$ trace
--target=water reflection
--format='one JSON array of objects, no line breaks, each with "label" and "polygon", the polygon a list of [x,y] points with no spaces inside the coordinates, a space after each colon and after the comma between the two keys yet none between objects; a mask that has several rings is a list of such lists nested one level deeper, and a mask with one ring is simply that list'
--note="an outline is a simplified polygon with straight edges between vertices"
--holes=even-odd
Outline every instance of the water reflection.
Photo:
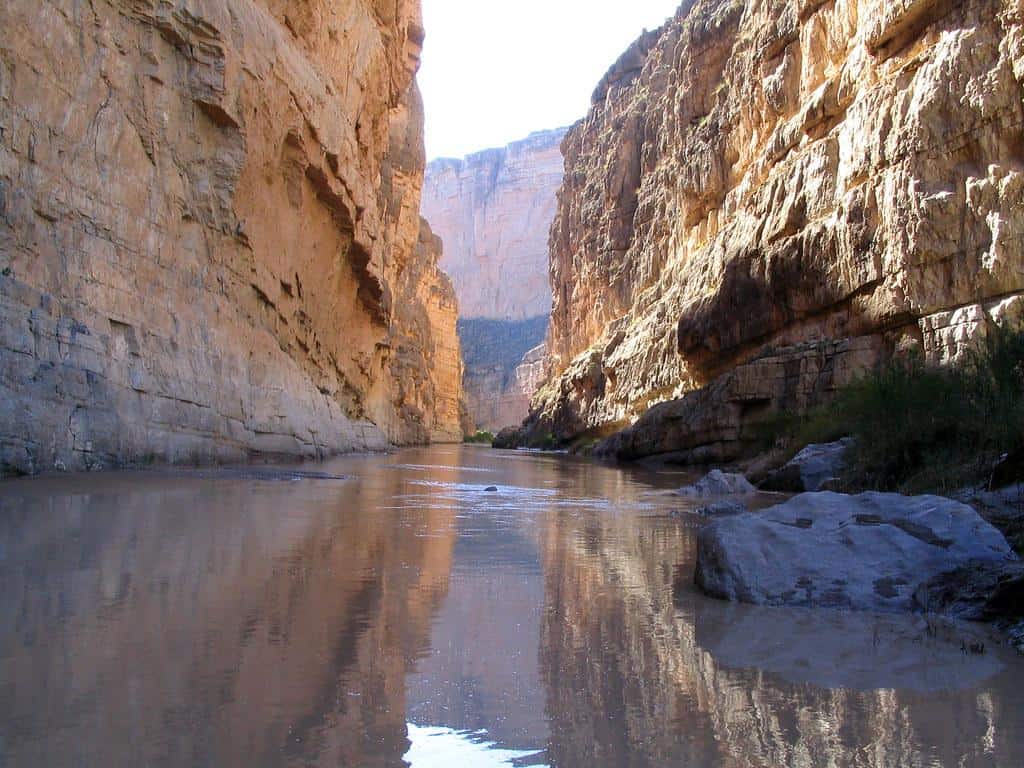
[{"label": "water reflection", "polygon": [[981,657],[960,653],[961,639],[975,629],[908,618],[759,609],[708,601],[688,588],[697,520],[667,515],[681,501],[650,489],[681,485],[679,477],[615,470],[562,457],[445,448],[339,460],[323,469],[354,476],[350,482],[146,474],[34,479],[0,484],[0,766],[11,766],[506,766],[893,766],[1024,765],[1024,663],[995,650]]}]

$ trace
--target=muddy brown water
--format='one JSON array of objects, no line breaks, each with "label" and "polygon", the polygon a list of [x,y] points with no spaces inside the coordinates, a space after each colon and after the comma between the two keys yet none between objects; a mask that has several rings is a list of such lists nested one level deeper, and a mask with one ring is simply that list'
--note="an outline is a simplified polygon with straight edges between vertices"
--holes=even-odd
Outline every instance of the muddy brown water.
[{"label": "muddy brown water", "polygon": [[[0,483],[0,766],[391,766],[481,768],[507,766],[1024,766],[1024,660],[999,646],[984,628],[914,617],[758,608],[725,604],[702,597],[691,586],[697,517],[686,513],[684,501],[665,492],[689,479],[678,473],[611,468],[566,457],[443,446],[388,455],[346,457],[293,474],[276,472],[148,472],[31,478]],[[985,654],[963,653],[965,638],[986,641]]]}]

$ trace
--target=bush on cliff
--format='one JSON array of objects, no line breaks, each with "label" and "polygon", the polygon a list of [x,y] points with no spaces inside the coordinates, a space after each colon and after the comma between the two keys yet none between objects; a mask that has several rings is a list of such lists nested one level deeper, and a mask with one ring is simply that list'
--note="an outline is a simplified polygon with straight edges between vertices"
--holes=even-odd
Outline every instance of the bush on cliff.
[{"label": "bush on cliff", "polygon": [[843,390],[831,404],[815,409],[801,419],[789,421],[788,430],[794,445],[829,441],[845,435],[856,437],[846,481],[853,488],[909,491],[949,491],[971,483],[988,482],[1001,456],[1018,454],[1024,447],[1024,334],[995,326],[982,345],[966,355],[961,365],[933,367],[915,355],[893,361],[890,365],[863,378]]},{"label": "bush on cliff", "polygon": [[485,444],[490,445],[494,442],[495,438],[494,434],[488,431],[478,430],[475,434],[464,436],[464,443],[473,444]]}]

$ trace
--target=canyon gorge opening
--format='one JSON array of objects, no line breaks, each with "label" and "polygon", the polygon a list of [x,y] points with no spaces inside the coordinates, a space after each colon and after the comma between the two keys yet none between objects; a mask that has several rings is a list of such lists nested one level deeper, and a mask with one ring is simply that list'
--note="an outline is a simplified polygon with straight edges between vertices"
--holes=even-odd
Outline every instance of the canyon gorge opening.
[{"label": "canyon gorge opening", "polygon": [[490,766],[1002,766],[1024,764],[1024,1],[1018,0],[641,0],[628,4],[415,0],[8,0],[0,6],[0,635],[0,768],[43,765]]}]

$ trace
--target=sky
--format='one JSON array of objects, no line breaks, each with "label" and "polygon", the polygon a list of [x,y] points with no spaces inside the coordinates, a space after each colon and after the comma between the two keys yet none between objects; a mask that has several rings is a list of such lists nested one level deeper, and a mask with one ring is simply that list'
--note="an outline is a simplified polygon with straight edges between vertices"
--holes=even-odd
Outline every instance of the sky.
[{"label": "sky", "polygon": [[586,115],[591,95],[603,75],[643,30],[659,27],[678,7],[680,0],[438,0],[423,0],[426,39],[419,80],[425,99],[427,158],[460,157],[486,148],[502,146],[536,131],[569,125]]}]

